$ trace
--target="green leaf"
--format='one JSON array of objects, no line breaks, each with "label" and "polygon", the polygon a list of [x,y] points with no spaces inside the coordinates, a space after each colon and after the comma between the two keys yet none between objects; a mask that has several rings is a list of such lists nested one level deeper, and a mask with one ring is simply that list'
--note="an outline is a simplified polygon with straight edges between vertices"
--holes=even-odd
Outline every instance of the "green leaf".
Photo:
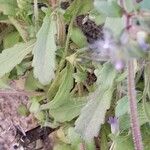
[{"label": "green leaf", "polygon": [[150,66],[148,65],[146,65],[144,71],[144,83],[145,87],[144,85],[143,96],[143,100],[142,98],[143,102],[143,107],[148,120],[149,120],[150,123],[150,110],[149,112],[150,108],[150,102],[146,100],[149,98],[150,98]]},{"label": "green leaf", "polygon": [[86,38],[83,34],[79,28],[74,27],[73,29],[72,27],[71,34],[71,38],[73,42],[81,48],[87,46],[87,43]]},{"label": "green leaf", "polygon": [[24,116],[28,116],[29,114],[29,112],[26,106],[22,104],[18,107],[17,111],[20,115]]},{"label": "green leaf", "polygon": [[83,0],[85,1],[78,0],[74,0],[71,4],[67,9],[64,15],[64,18],[67,19],[65,20],[69,22],[74,15],[76,15],[76,13],[81,14],[85,14],[89,12],[93,7],[93,1],[91,0]]},{"label": "green leaf", "polygon": [[67,66],[64,77],[63,78],[62,83],[59,88],[59,89],[56,94],[53,100],[48,103],[41,106],[41,109],[49,109],[49,111],[50,115],[54,117],[55,121],[61,122],[70,121],[74,118],[79,115],[81,109],[86,103],[87,102],[84,97],[82,98],[73,98],[70,94],[70,90],[72,89],[73,85],[73,76],[72,78],[73,73],[73,69],[71,65]]},{"label": "green leaf", "polygon": [[117,105],[115,109],[115,116],[117,117],[121,116],[125,114],[129,111],[129,105],[128,98],[129,97],[125,96],[124,97],[120,99],[117,103]]},{"label": "green leaf", "polygon": [[84,143],[82,147],[85,147],[86,150],[94,150],[95,148],[95,144],[94,140],[90,141],[86,141],[85,144]]},{"label": "green leaf", "polygon": [[67,9],[64,15],[64,18],[67,19],[65,20],[69,22],[74,15],[76,15],[76,10],[77,12],[80,6],[80,0],[74,0],[71,4]]},{"label": "green leaf", "polygon": [[142,135],[142,139],[144,146],[144,150],[149,150],[150,146],[150,141],[149,143],[150,136],[150,132],[149,127],[150,129],[149,123],[146,124],[141,127]]},{"label": "green leaf", "polygon": [[98,25],[100,25],[104,23],[106,19],[106,15],[105,17],[104,15],[99,13],[96,9],[94,9],[90,11],[89,15],[89,19],[90,19],[96,23]]},{"label": "green leaf", "polygon": [[33,48],[33,41],[29,41],[31,42],[24,43],[20,43],[15,45],[14,47],[3,50],[1,54],[0,55],[0,77],[4,76],[5,74],[9,72],[18,64],[23,60],[25,56],[31,52]]},{"label": "green leaf", "polygon": [[77,148],[79,145],[81,141],[80,135],[76,133],[74,128],[72,127],[71,126],[68,130],[68,135],[67,136],[70,142],[70,143],[72,146],[73,147]]},{"label": "green leaf", "polygon": [[[114,80],[116,76],[116,72],[117,73],[112,65],[108,63],[105,63],[103,67],[101,68],[99,68],[94,71],[96,76],[97,76],[97,84],[98,86],[102,85],[101,88],[105,90],[106,88],[106,90],[109,89],[110,85],[112,86],[114,84]],[[104,79],[108,79],[109,80],[104,80]]]},{"label": "green leaf", "polygon": [[104,122],[105,114],[107,109],[109,109],[111,101],[112,93],[113,93],[113,89],[109,89],[104,93],[103,94],[101,93],[105,91],[100,91],[98,90],[91,95],[89,97],[89,101],[86,106],[82,109],[81,114],[77,120],[75,124],[76,126],[76,131],[82,135],[82,137],[88,140],[90,140],[97,136],[98,136],[99,131],[101,126]]},{"label": "green leaf", "polygon": [[[130,117],[128,113],[125,114],[119,117],[119,121],[120,129],[123,130],[129,129],[131,125],[130,124]],[[149,122],[149,120],[148,120],[146,115],[144,111],[142,103],[138,104],[138,114],[140,126],[146,123],[147,122]]]},{"label": "green leaf", "polygon": [[49,89],[47,94],[49,102],[50,101],[55,97],[55,96],[64,78],[66,69],[65,67],[61,72],[60,71],[58,75],[56,79],[55,77],[55,79],[52,83]]},{"label": "green leaf", "polygon": [[24,75],[27,70],[31,67],[31,63],[29,61],[29,63],[24,61],[23,62],[16,66],[16,69],[15,67],[17,75],[20,76]]},{"label": "green leaf", "polygon": [[0,89],[5,89],[5,88],[9,89],[10,88],[9,83],[10,81],[8,77],[9,75],[10,74],[6,75],[1,78],[0,79]]},{"label": "green leaf", "polygon": [[40,82],[44,85],[48,85],[55,76],[55,72],[54,74],[55,68],[55,52],[57,48],[56,47],[55,39],[56,29],[56,25],[55,14],[49,15],[51,14],[47,13],[44,19],[42,26],[39,31],[37,35],[37,40],[35,46],[33,50],[33,54],[34,56],[32,65],[34,68],[34,74],[35,78],[38,78]]},{"label": "green leaf", "polygon": [[100,149],[104,150],[108,150],[109,149],[108,142],[109,141],[108,136],[110,134],[110,130],[109,127],[104,124],[101,129],[100,136],[101,134],[100,145]]},{"label": "green leaf", "polygon": [[18,32],[12,32],[8,34],[4,37],[3,41],[3,45],[5,49],[8,48],[9,48],[15,45],[15,43],[16,45],[18,41],[19,43],[20,36]]},{"label": "green leaf", "polygon": [[75,78],[75,82],[78,83],[84,82],[87,78],[87,73],[84,71],[77,71],[77,73],[74,73],[73,76]]},{"label": "green leaf", "polygon": [[37,122],[40,122],[42,125],[45,121],[46,120],[46,116],[44,112],[43,111],[39,111],[36,113],[34,113],[35,118],[39,121]]},{"label": "green leaf", "polygon": [[70,145],[64,144],[57,144],[54,146],[54,150],[75,150],[71,148]]},{"label": "green leaf", "polygon": [[[106,64],[105,64],[100,72],[99,76],[97,77],[101,79],[100,81],[99,79],[99,86],[97,90],[93,93],[88,96],[88,102],[84,108],[83,108],[79,117],[75,123],[75,128],[78,133],[84,138],[88,140],[92,140],[94,137],[98,136],[98,134],[102,124],[104,123],[105,119],[105,114],[107,110],[110,106],[113,93],[114,89],[114,80],[116,77],[116,72],[114,68],[108,63]],[[107,71],[107,76],[106,74]]]},{"label": "green leaf", "polygon": [[114,141],[114,150],[134,150],[134,147],[131,135],[126,135],[128,136],[117,136]]},{"label": "green leaf", "polygon": [[33,77],[33,72],[31,71],[28,75],[26,80],[25,83],[25,88],[28,90],[32,90],[43,89],[43,85],[40,84],[42,83],[38,83],[40,82]]},{"label": "green leaf", "polygon": [[72,78],[73,72],[73,68],[70,64],[68,65],[67,65],[66,69],[66,73],[63,80],[61,81],[63,81],[62,84],[61,84],[59,89],[54,98],[50,103],[50,108],[52,109],[57,108],[66,102],[68,102],[70,94],[70,92],[73,87],[73,76]]},{"label": "green leaf", "polygon": [[72,76],[73,72],[73,68],[69,63],[65,69],[64,75],[65,74],[63,77],[62,82],[53,100],[49,102],[48,103],[41,106],[41,109],[51,109],[49,110],[54,109],[59,107],[63,104],[64,104],[69,101],[70,95],[70,90],[72,89],[73,85],[73,78]]},{"label": "green leaf", "polygon": [[74,118],[79,115],[81,110],[85,105],[87,101],[84,99],[75,99],[71,98],[69,99],[68,99],[66,103],[62,104],[61,106],[54,109],[50,109],[50,113],[55,119],[55,121],[61,122],[70,121]]},{"label": "green leaf", "polygon": [[85,14],[89,12],[90,10],[94,8],[93,4],[93,0],[81,0],[80,8],[79,13],[80,14]]},{"label": "green leaf", "polygon": [[116,36],[116,37],[120,36],[121,33],[124,28],[124,22],[123,18],[118,17],[114,18],[110,17],[107,17],[105,23],[105,27],[109,29],[113,32],[114,36]]},{"label": "green leaf", "polygon": [[[115,116],[118,117],[119,117],[129,112],[129,103],[128,98],[129,97],[125,96],[123,97],[117,101],[117,105],[115,109]],[[140,92],[137,96],[137,103],[142,99],[142,95]]]},{"label": "green leaf", "polygon": [[95,0],[94,5],[97,10],[98,11],[103,14],[107,16],[108,17],[120,17],[122,14],[121,8],[117,3],[116,1],[105,1],[101,0],[103,1]]},{"label": "green leaf", "polygon": [[8,20],[8,16],[1,13],[0,14],[0,22],[7,21]]},{"label": "green leaf", "polygon": [[17,7],[17,3],[16,0],[0,0],[0,11],[2,11],[5,15],[9,15],[14,16],[16,12]]},{"label": "green leaf", "polygon": [[16,19],[15,17],[9,17],[9,20],[14,27],[15,25],[15,27],[24,41],[27,42],[29,39],[28,24],[19,20],[20,19]]},{"label": "green leaf", "polygon": [[28,7],[31,7],[31,4],[32,0],[17,0],[17,3],[20,10],[28,10]]},{"label": "green leaf", "polygon": [[30,112],[35,113],[37,113],[39,111],[40,105],[40,104],[36,98],[33,98],[32,101],[32,103],[30,107]]}]

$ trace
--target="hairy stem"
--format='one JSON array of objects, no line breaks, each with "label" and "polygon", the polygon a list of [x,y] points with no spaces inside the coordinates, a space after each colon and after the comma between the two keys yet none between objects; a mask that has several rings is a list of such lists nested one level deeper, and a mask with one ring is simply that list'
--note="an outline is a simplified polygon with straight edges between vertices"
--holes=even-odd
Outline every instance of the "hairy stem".
[{"label": "hairy stem", "polygon": [[21,90],[23,91],[19,90],[20,91],[14,90],[0,90],[0,97],[4,97],[9,95],[16,96],[28,96],[26,97],[33,96],[40,96],[44,94],[41,92],[29,92],[25,91]]},{"label": "hairy stem", "polygon": [[36,31],[38,31],[38,27],[39,25],[38,20],[39,16],[38,9],[38,1],[36,0],[34,0],[34,11],[35,23],[35,27]]},{"label": "hairy stem", "polygon": [[57,4],[57,0],[49,0],[50,3],[53,9],[54,9]]},{"label": "hairy stem", "polygon": [[136,94],[135,86],[134,77],[134,65],[133,60],[129,60],[128,63],[128,96],[130,107],[130,115],[131,125],[132,133],[134,144],[135,150],[143,150],[143,146],[141,134],[139,122],[138,117],[137,107]]}]

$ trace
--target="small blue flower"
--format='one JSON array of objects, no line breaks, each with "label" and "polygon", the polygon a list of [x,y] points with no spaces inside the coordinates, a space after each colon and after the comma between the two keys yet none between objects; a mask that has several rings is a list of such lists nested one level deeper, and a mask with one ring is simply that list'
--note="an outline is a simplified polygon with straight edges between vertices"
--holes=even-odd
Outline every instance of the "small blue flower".
[{"label": "small blue flower", "polygon": [[108,121],[109,125],[110,123],[111,129],[112,134],[116,134],[119,133],[119,123],[118,118],[114,117],[109,117]]}]

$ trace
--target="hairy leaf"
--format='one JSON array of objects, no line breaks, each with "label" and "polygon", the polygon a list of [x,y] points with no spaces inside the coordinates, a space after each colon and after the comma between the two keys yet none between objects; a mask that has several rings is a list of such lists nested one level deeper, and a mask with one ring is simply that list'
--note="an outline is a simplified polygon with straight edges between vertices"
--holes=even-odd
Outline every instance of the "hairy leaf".
[{"label": "hairy leaf", "polygon": [[64,15],[64,18],[67,19],[65,20],[69,22],[74,15],[76,14],[76,9],[77,11],[80,5],[80,0],[74,0],[72,3],[67,9]]},{"label": "hairy leaf", "polygon": [[[87,46],[87,42],[85,37],[81,31],[79,31],[81,30],[75,27],[73,29],[72,27],[71,37],[72,41],[80,47],[84,47]],[[82,42],[81,43],[81,41],[82,41]]]},{"label": "hairy leaf", "polygon": [[58,75],[56,79],[55,77],[55,79],[51,85],[48,91],[47,96],[49,101],[51,101],[55,96],[61,84],[64,79],[66,68],[64,68],[61,72],[60,71]]},{"label": "hairy leaf", "polygon": [[69,101],[70,95],[70,90],[72,89],[73,85],[73,78],[72,76],[73,72],[73,68],[69,63],[65,69],[64,75],[65,74],[63,77],[62,82],[53,100],[48,103],[41,106],[42,109],[51,109],[49,110],[54,109],[60,107],[61,105]]},{"label": "hairy leaf", "polygon": [[8,34],[4,37],[3,42],[3,44],[5,49],[8,48],[12,47],[13,46],[18,42],[19,42],[20,36],[18,32],[12,32]]},{"label": "hairy leaf", "polygon": [[27,24],[25,22],[19,21],[21,20],[14,18],[16,17],[9,17],[9,21],[13,24],[18,31],[23,40],[26,42],[29,40],[29,34],[27,28],[28,30]]},{"label": "hairy leaf", "polygon": [[17,1],[15,0],[0,0],[0,11],[1,11],[6,15],[15,15],[17,6]]},{"label": "hairy leaf", "polygon": [[66,21],[70,21],[72,17],[76,14],[76,11],[78,11],[78,14],[85,14],[93,8],[93,1],[91,0],[83,0],[85,1],[78,0],[74,0],[71,4],[67,9],[64,15],[64,16],[66,20]]},{"label": "hairy leaf", "polygon": [[94,8],[93,4],[93,0],[83,0],[85,1],[81,0],[81,4],[80,5],[81,7],[79,11],[79,14],[85,14],[89,12],[90,10]]},{"label": "hairy leaf", "polygon": [[59,89],[54,98],[50,103],[50,109],[54,109],[57,108],[63,104],[67,102],[68,102],[70,94],[70,92],[73,87],[73,76],[72,78],[73,71],[73,67],[69,64],[66,68],[66,73],[64,77],[64,80],[61,81],[63,81],[62,84],[61,84]]},{"label": "hairy leaf", "polygon": [[74,118],[79,115],[81,110],[85,105],[87,101],[84,99],[78,99],[80,100],[71,98],[69,99],[68,99],[66,103],[62,104],[60,107],[53,109],[50,110],[50,114],[55,118],[55,121],[61,122],[70,121]]},{"label": "hairy leaf", "polygon": [[118,6],[117,2],[113,1],[102,1],[96,0],[94,3],[94,5],[97,10],[98,11],[103,14],[107,16],[108,17],[117,17],[121,16],[121,9],[119,5]]},{"label": "hairy leaf", "polygon": [[57,144],[54,146],[54,150],[72,150],[70,145],[64,144]]},{"label": "hairy leaf", "polygon": [[120,34],[122,31],[124,27],[124,22],[123,18],[118,17],[114,18],[110,17],[107,17],[105,23],[105,27],[109,29],[113,32],[114,36],[120,36]]},{"label": "hairy leaf", "polygon": [[[122,97],[122,98],[118,100],[115,110],[115,116],[118,117],[119,117],[129,112],[129,103],[128,98],[129,97],[126,96]],[[137,102],[139,102],[140,101],[142,97],[141,93],[140,92],[137,96]]]},{"label": "hairy leaf", "polygon": [[30,107],[30,112],[35,113],[37,113],[39,111],[40,103],[35,99],[37,98],[34,99],[33,97],[32,103]]},{"label": "hairy leaf", "polygon": [[118,136],[115,138],[114,145],[114,150],[128,150],[126,149],[130,150],[133,150],[134,148],[132,139],[130,135],[126,135],[128,136]]},{"label": "hairy leaf", "polygon": [[70,90],[72,89],[73,85],[73,70],[72,66],[68,65],[65,71],[65,74],[63,78],[62,83],[60,86],[60,87],[53,100],[50,102],[41,106],[42,109],[49,109],[49,111],[50,115],[54,117],[55,121],[61,122],[70,121],[74,118],[79,115],[81,109],[86,103],[87,102],[85,98],[73,98],[70,94]]},{"label": "hairy leaf", "polygon": [[25,88],[28,90],[32,90],[43,89],[43,85],[40,83],[38,83],[40,82],[33,77],[33,72],[31,71],[28,75],[25,82]]},{"label": "hairy leaf", "polygon": [[8,75],[6,75],[1,78],[0,79],[0,88],[2,89],[6,89],[4,88],[9,89],[10,88],[9,84],[9,80]]},{"label": "hairy leaf", "polygon": [[40,82],[44,85],[49,84],[50,82],[55,76],[54,72],[55,68],[55,57],[56,45],[55,41],[56,27],[55,14],[49,15],[51,14],[47,13],[44,19],[42,26],[39,31],[37,35],[37,39],[36,44],[33,50],[33,54],[34,56],[32,65],[34,68],[34,74],[35,78],[38,78]]},{"label": "hairy leaf", "polygon": [[[98,89],[95,92],[88,96],[88,100],[89,100],[86,106],[82,109],[81,114],[75,123],[76,127],[75,126],[76,131],[82,135],[82,137],[88,140],[91,140],[98,135],[100,129],[102,124],[104,123],[105,115],[105,114],[108,108],[109,109],[114,89],[114,80],[116,76],[116,72],[113,67],[109,64],[105,64],[102,70],[101,70],[98,78],[101,78],[99,85]],[[107,76],[106,74],[107,71]]]},{"label": "hairy leaf", "polygon": [[33,41],[29,41],[31,42],[24,43],[20,43],[15,45],[14,47],[3,50],[1,54],[0,55],[0,77],[1,77],[12,70],[15,66],[21,62],[27,54],[31,52],[33,48]]},{"label": "hairy leaf", "polygon": [[[130,117],[128,113],[125,114],[119,117],[120,129],[123,130],[129,129],[131,124],[130,123]],[[149,121],[144,111],[143,106],[141,103],[139,104],[138,105],[138,114],[140,125],[140,126],[146,123],[146,122],[150,122]],[[148,103],[147,105],[149,105]]]},{"label": "hairy leaf", "polygon": [[125,96],[124,97],[120,99],[117,103],[117,105],[115,109],[115,116],[118,117],[123,115],[129,111],[129,105],[128,98],[129,97]]}]

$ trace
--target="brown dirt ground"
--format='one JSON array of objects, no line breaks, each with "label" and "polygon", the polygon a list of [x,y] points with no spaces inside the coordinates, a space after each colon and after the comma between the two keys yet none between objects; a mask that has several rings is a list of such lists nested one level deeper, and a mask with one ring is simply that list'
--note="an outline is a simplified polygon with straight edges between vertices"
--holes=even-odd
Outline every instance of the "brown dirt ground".
[{"label": "brown dirt ground", "polygon": [[18,107],[22,104],[27,105],[28,101],[28,97],[24,95],[20,95],[8,94],[5,96],[0,94],[0,150],[13,150],[13,146],[15,142],[15,126],[13,125],[18,125],[22,127],[25,131],[28,130],[29,130],[37,126],[37,122],[34,118],[32,114],[26,117],[19,115],[17,111]]}]

